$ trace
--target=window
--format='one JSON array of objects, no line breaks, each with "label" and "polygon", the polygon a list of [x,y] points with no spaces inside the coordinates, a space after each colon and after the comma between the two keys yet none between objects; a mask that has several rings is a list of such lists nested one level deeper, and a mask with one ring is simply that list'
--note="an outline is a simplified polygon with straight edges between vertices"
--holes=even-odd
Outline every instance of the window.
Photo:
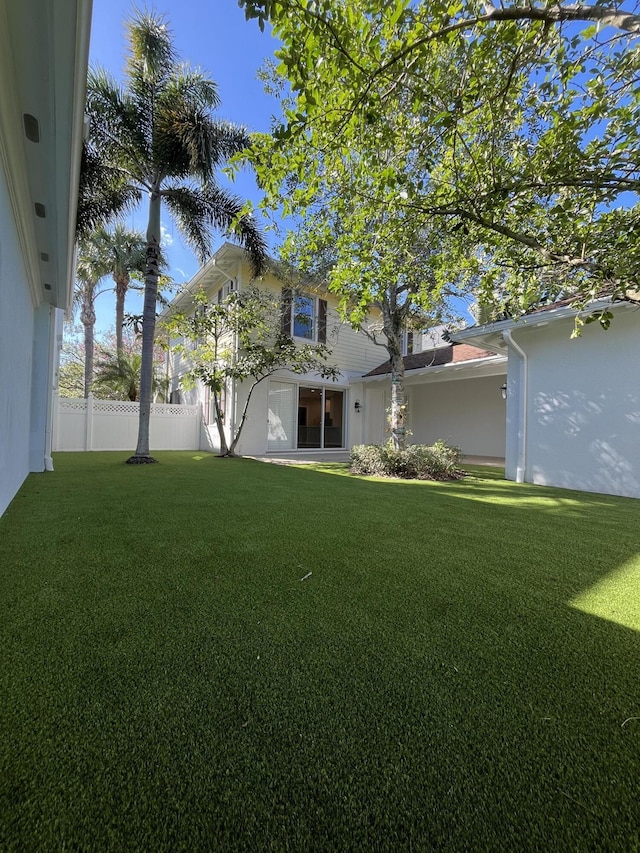
[{"label": "window", "polygon": [[284,333],[293,337],[309,341],[315,341],[319,343],[326,343],[327,321],[327,301],[305,293],[295,292],[288,288],[284,288],[282,295],[282,329]]},{"label": "window", "polygon": [[295,295],[293,302],[293,336],[313,340],[315,336],[314,323],[315,307],[313,298],[305,295]]},{"label": "window", "polygon": [[217,300],[218,304],[222,303],[232,292],[236,290],[236,283],[234,279],[231,279],[218,290],[217,295]]}]

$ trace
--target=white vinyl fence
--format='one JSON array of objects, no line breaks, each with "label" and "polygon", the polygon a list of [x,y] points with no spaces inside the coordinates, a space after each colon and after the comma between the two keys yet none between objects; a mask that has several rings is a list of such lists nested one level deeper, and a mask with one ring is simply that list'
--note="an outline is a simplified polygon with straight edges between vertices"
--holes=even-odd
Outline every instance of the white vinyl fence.
[{"label": "white vinyl fence", "polygon": [[[139,403],[120,401],[96,400],[90,395],[88,399],[76,399],[58,398],[57,408],[54,403],[53,451],[124,450],[134,451],[137,443]],[[201,420],[201,405],[153,404],[151,409],[150,428],[150,450],[198,450],[200,446]]]}]

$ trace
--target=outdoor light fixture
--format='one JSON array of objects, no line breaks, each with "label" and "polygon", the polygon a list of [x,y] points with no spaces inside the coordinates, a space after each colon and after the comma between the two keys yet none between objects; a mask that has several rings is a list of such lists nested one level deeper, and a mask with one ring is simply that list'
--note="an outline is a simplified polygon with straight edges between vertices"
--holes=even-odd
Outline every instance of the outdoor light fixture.
[{"label": "outdoor light fixture", "polygon": [[361,412],[361,411],[363,407],[360,401],[356,400],[354,406],[356,412]]},{"label": "outdoor light fixture", "polygon": [[23,123],[25,135],[28,140],[34,143],[40,143],[40,130],[38,120],[32,115],[28,113],[23,113]]},{"label": "outdoor light fixture", "polygon": [[500,392],[503,400],[507,400],[507,385],[508,384],[504,383],[500,386]]}]

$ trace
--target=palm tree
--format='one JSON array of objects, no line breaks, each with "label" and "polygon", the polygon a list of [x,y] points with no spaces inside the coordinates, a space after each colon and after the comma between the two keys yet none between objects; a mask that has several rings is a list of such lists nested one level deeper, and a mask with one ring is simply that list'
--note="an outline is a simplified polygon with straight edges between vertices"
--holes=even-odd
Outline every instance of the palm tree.
[{"label": "palm tree", "polygon": [[[109,399],[124,399],[134,402],[138,401],[141,370],[141,354],[134,352],[127,352],[123,349],[122,354],[107,351],[103,351],[100,356],[96,367],[95,382],[96,386],[109,393]],[[152,388],[154,395],[159,393],[163,395],[165,390],[166,380],[158,374],[155,364],[152,382]]]},{"label": "palm tree", "polygon": [[80,320],[84,329],[84,348],[85,352],[84,377],[84,397],[88,397],[91,390],[94,371],[94,329],[96,320],[95,307],[95,299],[102,291],[97,290],[100,282],[109,272],[109,267],[95,235],[95,233],[84,238],[79,242],[76,272],[76,282],[74,294],[74,308],[79,310]]},{"label": "palm tree", "polygon": [[115,311],[116,317],[116,347],[118,358],[122,358],[124,353],[123,338],[123,332],[125,300],[131,281],[131,273],[144,273],[146,266],[146,238],[141,232],[127,230],[123,223],[117,222],[111,231],[101,226],[96,233],[96,237],[115,283],[116,305]]},{"label": "palm tree", "polygon": [[138,12],[128,24],[128,56],[126,68],[126,86],[122,88],[103,70],[92,70],[89,75],[87,112],[90,118],[93,143],[105,161],[126,178],[127,185],[141,199],[145,193],[149,200],[143,317],[139,431],[135,454],[127,461],[132,463],[154,461],[149,452],[149,422],[152,386],[154,340],[161,240],[161,206],[165,204],[185,238],[203,261],[211,252],[211,229],[216,228],[236,238],[248,251],[257,273],[266,258],[265,241],[253,217],[243,212],[243,201],[217,185],[216,171],[233,156],[248,147],[250,140],[246,129],[214,118],[211,111],[220,104],[216,84],[200,71],[179,62],[165,19],[155,13]]}]

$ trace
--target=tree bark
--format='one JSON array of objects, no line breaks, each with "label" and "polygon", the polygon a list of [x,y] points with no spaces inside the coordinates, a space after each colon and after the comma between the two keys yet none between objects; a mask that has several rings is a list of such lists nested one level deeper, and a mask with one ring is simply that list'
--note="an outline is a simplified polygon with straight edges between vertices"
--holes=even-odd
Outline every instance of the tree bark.
[{"label": "tree bark", "polygon": [[161,195],[156,188],[150,195],[147,235],[147,255],[143,312],[141,370],[139,396],[139,425],[136,452],[126,461],[131,464],[157,461],[150,455],[149,436],[151,402],[152,398],[153,362],[158,281],[159,277],[160,231]]},{"label": "tree bark", "polygon": [[388,300],[384,300],[381,306],[383,315],[384,332],[386,339],[386,347],[390,358],[391,374],[391,408],[389,418],[391,441],[395,449],[403,450],[406,446],[407,427],[406,422],[406,398],[404,386],[404,375],[405,371],[402,353],[402,341],[404,328],[405,312],[402,307],[397,304],[397,293],[393,290]]},{"label": "tree bark", "polygon": [[390,422],[391,440],[395,449],[403,450],[406,446],[407,427],[406,422],[406,397],[404,385],[404,362],[401,352],[392,352],[391,357],[391,401]]},{"label": "tree bark", "polygon": [[96,320],[95,310],[92,301],[85,296],[82,306],[81,313],[81,319],[84,329],[85,363],[84,364],[84,397],[88,398],[92,386],[94,367],[94,328]]},{"label": "tree bark", "polygon": [[220,406],[220,397],[218,392],[214,391],[213,395],[215,411],[216,425],[219,433],[220,443],[220,456],[234,455],[227,446],[226,437],[224,430],[223,413]]},{"label": "tree bark", "polygon": [[114,276],[116,299],[116,348],[118,360],[121,359],[124,351],[123,340],[124,311],[126,294],[128,289],[129,282],[128,277]]}]

